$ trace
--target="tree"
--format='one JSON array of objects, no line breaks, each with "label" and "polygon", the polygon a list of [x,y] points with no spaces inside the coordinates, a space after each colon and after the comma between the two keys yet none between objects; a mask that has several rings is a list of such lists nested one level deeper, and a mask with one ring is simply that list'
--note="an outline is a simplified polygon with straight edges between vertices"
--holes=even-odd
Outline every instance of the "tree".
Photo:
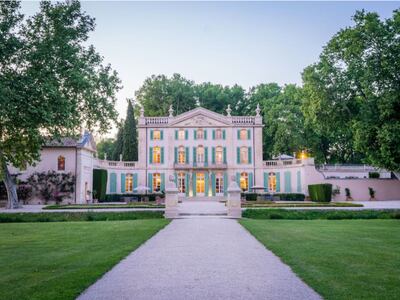
[{"label": "tree", "polygon": [[0,7],[0,116],[0,153],[1,175],[6,186],[8,195],[8,208],[18,207],[18,198],[15,191],[15,186],[8,169],[9,164],[22,168],[27,164],[32,164],[40,158],[40,150],[47,136],[56,137],[78,135],[82,124],[90,130],[107,131],[117,114],[114,108],[115,94],[120,87],[120,82],[116,74],[109,65],[102,65],[102,58],[95,50],[93,46],[87,46],[88,35],[95,27],[94,19],[81,11],[81,4],[77,1],[59,3],[41,2],[39,12],[25,21],[19,12],[20,4],[15,1],[1,1]]},{"label": "tree", "polygon": [[137,136],[136,121],[134,117],[134,111],[132,101],[128,99],[128,103],[127,114],[124,125],[123,130],[123,140],[122,153],[122,157],[124,161],[137,161],[138,157],[138,145]]},{"label": "tree", "polygon": [[97,155],[99,159],[105,159],[106,156],[107,158],[108,159],[113,159],[113,154],[114,148],[116,144],[116,140],[113,138],[105,138],[98,142],[96,146],[97,150]]},{"label": "tree", "polygon": [[118,130],[116,138],[116,140],[114,143],[114,147],[112,155],[112,160],[119,161],[122,154],[123,144],[124,133],[123,120],[121,120],[121,121],[118,125]]}]

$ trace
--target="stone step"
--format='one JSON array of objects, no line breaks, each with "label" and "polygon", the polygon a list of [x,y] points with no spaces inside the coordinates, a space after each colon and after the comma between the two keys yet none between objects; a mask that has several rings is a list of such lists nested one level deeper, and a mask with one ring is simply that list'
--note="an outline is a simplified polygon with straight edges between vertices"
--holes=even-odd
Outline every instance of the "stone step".
[{"label": "stone step", "polygon": [[225,212],[219,212],[221,213],[217,212],[213,213],[206,212],[202,213],[201,212],[197,213],[179,213],[179,216],[227,216],[227,213]]}]

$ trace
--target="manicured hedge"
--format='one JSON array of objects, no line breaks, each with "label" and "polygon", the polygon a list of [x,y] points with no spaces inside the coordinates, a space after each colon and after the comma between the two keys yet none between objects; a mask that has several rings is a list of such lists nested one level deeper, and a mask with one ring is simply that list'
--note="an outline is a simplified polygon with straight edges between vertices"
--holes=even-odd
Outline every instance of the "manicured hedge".
[{"label": "manicured hedge", "polygon": [[242,217],[256,219],[277,219],[300,220],[304,220],[325,219],[330,220],[353,219],[400,219],[400,210],[298,210],[276,209],[247,209],[243,211]]},{"label": "manicured hedge", "polygon": [[332,197],[332,184],[316,184],[312,185],[308,185],[308,189],[311,200],[317,202],[330,202]]},{"label": "manicured hedge", "polygon": [[107,194],[104,201],[99,201],[102,202],[125,202],[125,198],[135,198],[139,201],[140,201],[146,202],[151,201],[149,202],[156,201],[156,197],[165,198],[165,194],[164,193],[158,194],[153,193],[151,194]]},{"label": "manicured hedge", "polygon": [[255,201],[259,200],[258,197],[262,200],[269,200],[288,201],[304,201],[305,199],[305,195],[300,193],[276,193],[272,194],[268,193],[259,194],[255,193],[242,193],[241,195],[242,199],[244,199],[247,201]]},{"label": "manicured hedge", "polygon": [[105,201],[106,197],[107,181],[107,170],[101,169],[93,169],[93,189],[94,197],[100,201]]},{"label": "manicured hedge", "polygon": [[57,222],[80,221],[104,221],[127,220],[146,219],[163,218],[163,211],[130,211],[128,212],[55,212],[33,213],[0,213],[0,223],[31,222]]}]

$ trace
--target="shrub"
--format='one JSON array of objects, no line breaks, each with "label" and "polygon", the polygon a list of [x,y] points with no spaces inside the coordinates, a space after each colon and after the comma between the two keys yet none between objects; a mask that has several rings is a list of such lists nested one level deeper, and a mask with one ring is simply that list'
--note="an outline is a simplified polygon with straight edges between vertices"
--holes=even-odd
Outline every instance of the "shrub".
[{"label": "shrub", "polygon": [[371,199],[375,198],[375,191],[372,187],[368,187],[369,191],[369,194]]},{"label": "shrub", "polygon": [[284,193],[276,195],[279,196],[279,200],[282,201],[304,201],[305,199],[305,195],[300,193]]},{"label": "shrub", "polygon": [[332,184],[316,184],[312,185],[308,185],[309,194],[312,201],[319,202],[330,202],[332,197]]},{"label": "shrub", "polygon": [[146,202],[150,201],[151,202],[156,201],[156,198],[159,197],[162,199],[166,197],[164,193],[152,193],[150,194],[109,194],[105,195],[105,197],[104,201],[99,201],[102,202],[125,202],[125,198],[133,197],[137,199],[139,201]]},{"label": "shrub", "polygon": [[259,194],[255,193],[241,193],[241,198],[246,200],[247,201],[257,201],[257,195]]},{"label": "shrub", "polygon": [[347,198],[351,198],[351,193],[349,188],[345,188],[345,194]]},{"label": "shrub", "polygon": [[95,198],[96,198],[100,201],[104,201],[106,197],[107,179],[107,170],[101,169],[94,169],[93,172],[93,191]]},{"label": "shrub", "polygon": [[258,199],[265,200],[269,200],[273,198],[271,197],[276,197],[280,198],[277,200],[282,201],[304,201],[305,199],[305,195],[300,193],[279,193],[275,194],[275,192],[273,195],[268,193],[256,194],[258,193],[241,193],[241,198],[246,200],[247,201],[257,201]]},{"label": "shrub", "polygon": [[380,178],[380,173],[376,172],[369,172],[369,178],[373,179],[376,178],[374,179],[379,178]]},{"label": "shrub", "polygon": [[23,201],[25,203],[29,200],[32,195],[32,187],[29,185],[25,184],[21,184],[17,186],[17,191],[18,199]]}]

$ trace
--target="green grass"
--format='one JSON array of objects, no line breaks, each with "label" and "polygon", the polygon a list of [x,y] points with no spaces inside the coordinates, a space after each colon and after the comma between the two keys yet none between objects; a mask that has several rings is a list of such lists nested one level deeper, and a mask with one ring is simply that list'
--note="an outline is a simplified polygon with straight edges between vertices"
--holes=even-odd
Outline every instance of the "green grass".
[{"label": "green grass", "polygon": [[362,206],[364,205],[355,203],[335,202],[296,202],[282,203],[278,203],[271,201],[249,201],[243,204],[242,203],[242,207],[255,208],[269,208],[269,207],[273,208],[296,207],[364,207]]},{"label": "green grass", "polygon": [[78,211],[76,212],[54,212],[32,213],[0,213],[0,223],[27,222],[56,222],[79,221],[105,221],[126,220],[149,219],[163,218],[163,211],[143,211],[107,212],[86,212]]},{"label": "green grass", "polygon": [[138,202],[140,203],[118,204],[84,204],[62,205],[49,205],[42,208],[45,209],[50,210],[55,209],[99,209],[120,208],[165,208],[165,205],[161,204],[152,203],[150,202],[142,203]]},{"label": "green grass", "polygon": [[41,299],[39,300],[73,299],[98,278],[168,223],[165,219],[99,222],[34,223],[0,224],[0,299],[8,300]]},{"label": "green grass", "polygon": [[308,284],[326,299],[399,299],[400,291],[400,220],[342,220],[338,221],[328,220],[299,221],[287,220],[257,220],[243,219],[239,222],[246,228],[262,243],[277,255],[287,264]]}]

